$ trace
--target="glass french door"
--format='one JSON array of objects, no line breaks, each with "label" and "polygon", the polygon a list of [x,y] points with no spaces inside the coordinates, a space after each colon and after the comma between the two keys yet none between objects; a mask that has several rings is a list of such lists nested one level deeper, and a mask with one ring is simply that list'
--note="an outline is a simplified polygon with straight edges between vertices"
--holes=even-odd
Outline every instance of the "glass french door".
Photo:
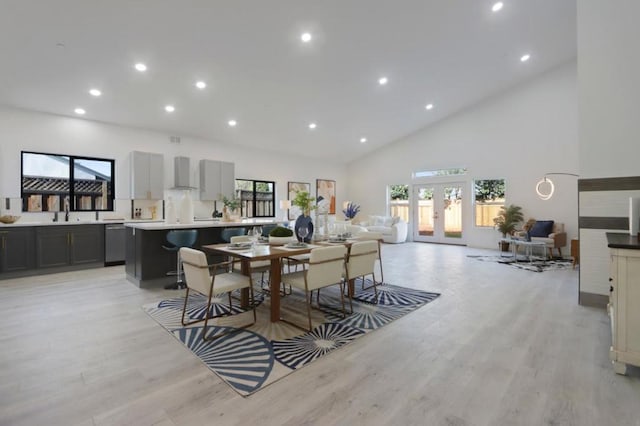
[{"label": "glass french door", "polygon": [[456,182],[452,183],[424,184],[413,185],[413,218],[413,237],[414,241],[455,244],[464,244],[463,217],[465,197],[463,193],[464,183]]}]

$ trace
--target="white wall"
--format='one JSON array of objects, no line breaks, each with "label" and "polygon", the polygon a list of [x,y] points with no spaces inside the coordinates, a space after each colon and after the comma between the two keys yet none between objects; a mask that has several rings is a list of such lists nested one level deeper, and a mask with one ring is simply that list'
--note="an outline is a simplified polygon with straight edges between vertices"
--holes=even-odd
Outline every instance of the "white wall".
[{"label": "white wall", "polygon": [[[385,213],[386,205],[385,187],[390,184],[412,184],[411,173],[415,171],[457,167],[467,167],[468,196],[471,197],[471,179],[505,178],[507,185],[507,202],[522,206],[526,217],[549,219],[565,223],[569,239],[577,236],[577,178],[561,176],[554,178],[557,192],[550,201],[540,201],[535,192],[535,184],[546,172],[564,172],[577,173],[578,161],[576,65],[575,61],[512,89],[434,125],[424,129],[349,165],[349,199],[363,205],[362,216]],[[475,228],[471,214],[464,223],[468,245],[494,248],[500,236],[494,228]]]},{"label": "white wall", "polygon": [[637,22],[640,15],[640,2],[631,0],[578,0],[578,74],[580,126],[579,133],[580,146],[579,151],[581,177],[589,178],[593,177],[640,176],[640,121],[638,104],[640,100],[640,58],[637,54],[640,35],[640,27]]},{"label": "white wall", "polygon": [[[235,162],[236,178],[275,180],[277,200],[287,198],[287,181],[309,182],[315,195],[315,178],[336,180],[337,200],[345,199],[346,189],[346,167],[342,165],[311,161],[299,157],[278,154],[211,141],[182,137],[180,144],[169,143],[169,134],[152,131],[128,128],[86,120],[0,107],[0,197],[13,197],[12,212],[23,215],[21,221],[39,221],[44,214],[34,213],[19,213],[20,181],[20,154],[21,150],[110,158],[116,160],[116,185],[117,211],[130,215],[130,190],[129,153],[134,150],[163,153],[165,162],[165,188],[172,188],[174,180],[174,156],[185,156],[191,159],[191,185],[198,186],[198,165],[200,158]],[[209,216],[213,208],[213,202],[195,203],[195,216]],[[175,199],[182,196],[174,191],[165,191],[165,197],[173,193]],[[276,217],[280,219],[283,215],[276,203]],[[194,191],[194,199],[198,200],[199,192]],[[4,201],[0,208],[4,209]]]},{"label": "white wall", "polygon": [[[580,174],[582,178],[640,176],[640,122],[638,103],[640,99],[640,58],[637,54],[640,29],[636,21],[640,13],[640,2],[629,0],[578,0],[578,34],[579,144]],[[609,258],[605,230],[597,229],[583,229],[580,235],[581,264],[580,269],[580,292],[608,295],[609,290]],[[580,214],[584,216],[628,217],[628,199],[630,195],[638,195],[639,191],[610,191],[582,195]]]}]

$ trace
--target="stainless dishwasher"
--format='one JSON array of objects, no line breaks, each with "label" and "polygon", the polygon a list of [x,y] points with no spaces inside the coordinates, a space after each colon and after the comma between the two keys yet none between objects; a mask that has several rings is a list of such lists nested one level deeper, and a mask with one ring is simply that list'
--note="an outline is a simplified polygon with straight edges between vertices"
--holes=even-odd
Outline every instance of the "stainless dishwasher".
[{"label": "stainless dishwasher", "polygon": [[126,227],[122,224],[110,224],[105,226],[105,266],[116,265],[125,263]]}]

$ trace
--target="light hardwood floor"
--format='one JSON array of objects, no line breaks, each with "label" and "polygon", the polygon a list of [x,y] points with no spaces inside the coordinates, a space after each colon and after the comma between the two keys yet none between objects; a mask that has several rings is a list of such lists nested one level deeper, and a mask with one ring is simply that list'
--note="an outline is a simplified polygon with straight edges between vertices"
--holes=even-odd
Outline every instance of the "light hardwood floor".
[{"label": "light hardwood floor", "polygon": [[140,309],[143,304],[180,294],[165,290],[141,290],[125,280],[123,266],[12,280],[0,281],[0,424],[5,425],[237,425],[363,424],[372,425],[640,425],[640,369],[629,367],[629,377],[616,376],[607,358],[611,338],[606,311],[577,305],[577,270],[535,273],[468,258],[467,254],[498,254],[492,251],[414,243],[383,246],[386,282],[443,293],[436,301],[343,348],[245,399],[237,394]]}]

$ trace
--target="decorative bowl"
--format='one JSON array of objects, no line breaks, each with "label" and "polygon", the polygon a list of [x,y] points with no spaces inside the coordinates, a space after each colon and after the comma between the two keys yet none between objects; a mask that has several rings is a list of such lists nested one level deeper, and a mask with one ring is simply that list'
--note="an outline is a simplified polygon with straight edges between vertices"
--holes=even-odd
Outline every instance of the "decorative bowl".
[{"label": "decorative bowl", "polygon": [[20,217],[21,216],[7,215],[2,215],[4,216],[0,216],[0,222],[6,224],[11,224],[17,221]]}]

